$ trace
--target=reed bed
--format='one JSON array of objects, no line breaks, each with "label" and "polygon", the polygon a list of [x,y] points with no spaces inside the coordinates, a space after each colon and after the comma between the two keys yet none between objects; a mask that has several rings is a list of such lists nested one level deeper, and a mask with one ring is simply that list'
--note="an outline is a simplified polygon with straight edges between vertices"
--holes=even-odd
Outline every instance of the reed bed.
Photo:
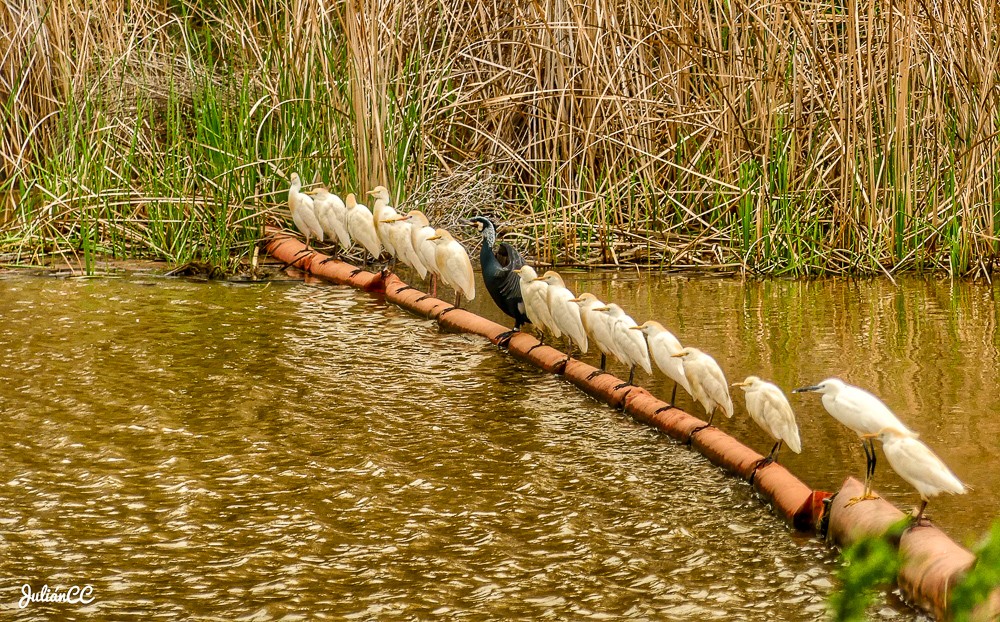
[{"label": "reed bed", "polygon": [[281,218],[288,172],[350,191],[385,183],[403,205],[420,205],[446,222],[477,212],[493,214],[538,262],[592,265],[635,263],[665,267],[724,266],[761,274],[874,274],[913,269],[990,277],[998,250],[998,175],[1000,8],[986,0],[761,2],[706,0],[538,0],[534,2],[253,0],[109,2],[10,0],[0,13],[0,262],[30,263],[63,260],[91,266],[96,257],[158,257],[174,262],[207,261],[234,272],[247,262],[268,218]]}]

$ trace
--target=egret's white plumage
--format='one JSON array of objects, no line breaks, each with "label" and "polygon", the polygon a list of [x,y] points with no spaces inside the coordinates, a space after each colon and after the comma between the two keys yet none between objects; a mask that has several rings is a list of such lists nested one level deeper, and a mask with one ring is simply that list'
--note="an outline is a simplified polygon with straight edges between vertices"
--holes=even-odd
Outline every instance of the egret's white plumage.
[{"label": "egret's white plumage", "polygon": [[435,234],[435,230],[430,226],[427,217],[420,210],[410,210],[406,217],[409,223],[410,242],[414,251],[426,271],[421,278],[425,278],[426,273],[430,273],[435,278],[439,273],[436,260],[436,244],[430,240]]},{"label": "egret's white plumage", "polygon": [[780,388],[755,376],[749,376],[743,381],[732,385],[741,387],[745,393],[747,410],[754,422],[776,442],[766,460],[772,460],[776,457],[782,443],[787,444],[790,449],[796,453],[801,453],[801,441],[794,413],[785,395]]},{"label": "egret's white plumage", "polygon": [[293,221],[297,228],[306,238],[306,245],[313,238],[322,242],[324,238],[324,232],[320,223],[316,216],[312,198],[300,190],[302,186],[298,173],[292,173],[290,177],[290,185],[288,199],[288,205]]},{"label": "egret's white plumage", "polygon": [[917,517],[918,522],[930,498],[935,497],[942,493],[955,494],[965,494],[966,487],[931,449],[912,434],[909,430],[887,427],[875,434],[867,434],[867,438],[877,438],[882,442],[885,455],[894,471],[919,492],[922,501]]},{"label": "egret's white plumage", "polygon": [[865,499],[876,498],[871,491],[876,459],[873,437],[864,438],[864,435],[873,435],[885,428],[892,428],[907,434],[914,435],[892,412],[881,400],[864,389],[848,384],[837,378],[828,378],[815,385],[795,389],[792,393],[815,392],[822,395],[822,403],[829,414],[860,436],[866,456],[865,492],[862,496],[851,500],[852,504]]},{"label": "egret's white plumage", "polygon": [[456,292],[456,302],[454,306],[458,307],[460,302],[460,296],[464,296],[468,300],[473,300],[475,296],[475,283],[473,270],[470,258],[465,248],[446,230],[438,228],[430,239],[436,243],[435,258],[441,280],[453,288]]},{"label": "egret's white plumage", "polygon": [[379,241],[388,254],[394,258],[401,259],[394,245],[394,238],[389,234],[398,214],[394,208],[390,206],[388,190],[383,186],[377,186],[367,193],[375,199],[372,210],[375,226]]},{"label": "egret's white plumage", "polygon": [[553,271],[547,271],[538,279],[547,284],[546,297],[549,312],[553,321],[552,329],[557,338],[564,334],[579,347],[582,353],[586,353],[588,349],[588,342],[587,335],[582,323],[579,304],[572,302],[576,297],[565,285],[563,280],[559,274]]},{"label": "egret's white plumage", "polygon": [[548,284],[544,281],[538,279],[538,275],[532,267],[526,265],[514,271],[519,274],[522,297],[525,307],[525,313],[528,317],[530,322],[539,332],[540,336],[547,330],[555,332],[554,322],[548,308],[547,295]]},{"label": "egret's white plumage", "polygon": [[398,215],[390,221],[389,235],[398,254],[397,258],[415,270],[421,279],[426,278],[428,270],[413,244],[412,237],[412,225],[408,215]]},{"label": "egret's white plumage", "polygon": [[338,242],[343,249],[349,248],[352,243],[346,223],[346,206],[339,196],[330,192],[326,187],[320,187],[311,192],[317,217],[324,232],[328,242]]},{"label": "egret's white plumage", "polygon": [[691,396],[703,406],[711,424],[716,408],[720,408],[727,417],[733,417],[733,406],[729,391],[729,387],[722,369],[712,357],[697,348],[691,347],[685,347],[672,356],[682,359],[685,374],[691,389]]},{"label": "egret's white plumage", "polygon": [[[593,294],[588,292],[582,294],[572,301],[579,304],[581,318],[589,341],[596,345],[601,354],[601,369],[605,368],[606,358],[608,354],[618,357],[611,329],[612,319],[607,313],[595,310],[607,306]],[[522,280],[522,298],[524,294],[524,284]]]},{"label": "egret's white plumage", "polygon": [[680,386],[690,395],[692,391],[684,370],[683,362],[674,355],[679,353],[682,349],[682,345],[674,335],[659,322],[652,320],[648,320],[642,324],[632,328],[645,334],[650,354],[660,371],[675,382],[674,393],[671,398],[671,402],[675,400],[676,386]]},{"label": "egret's white plumage", "polygon": [[351,193],[346,196],[346,206],[347,210],[346,217],[348,230],[353,239],[361,245],[371,256],[374,261],[379,257],[382,251],[375,227],[373,215],[365,205],[357,203],[355,195]]},{"label": "egret's white plumage", "polygon": [[652,373],[647,343],[643,335],[630,329],[638,325],[620,306],[614,303],[610,303],[606,307],[594,309],[606,313],[611,320],[610,327],[618,359],[630,369],[628,384],[632,384],[635,367],[639,366],[648,374]]}]

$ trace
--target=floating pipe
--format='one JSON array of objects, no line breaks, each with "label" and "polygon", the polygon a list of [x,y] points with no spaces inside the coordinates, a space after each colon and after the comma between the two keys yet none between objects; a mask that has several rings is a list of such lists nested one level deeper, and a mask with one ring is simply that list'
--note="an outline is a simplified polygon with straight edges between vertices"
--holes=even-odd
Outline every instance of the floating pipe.
[{"label": "floating pipe", "polygon": [[[975,555],[957,544],[934,525],[921,523],[905,530],[898,542],[901,563],[897,581],[900,589],[910,603],[939,619],[949,619],[949,601],[951,590],[975,562]],[[848,477],[830,505],[828,537],[843,548],[865,538],[882,537],[892,525],[904,518],[904,513],[882,498],[867,500],[848,506],[850,499],[863,495],[865,485],[853,477]],[[993,591],[990,598],[975,613],[973,620],[1000,620],[1000,588]]]},{"label": "floating pipe", "polygon": [[[802,531],[819,531],[821,520],[828,519],[828,538],[843,548],[867,537],[880,537],[905,515],[882,498],[848,506],[848,499],[862,495],[863,485],[850,476],[836,495],[812,490],[777,462],[758,467],[762,456],[722,431],[650,394],[643,387],[629,386],[611,374],[574,359],[524,332],[509,333],[508,328],[421,292],[391,274],[367,272],[313,251],[308,253],[302,243],[274,228],[268,228],[267,253],[320,278],[369,291],[384,292],[387,300],[415,314],[435,320],[445,329],[478,334],[498,345],[508,336],[506,347],[512,355],[547,372],[562,375],[581,390],[683,443],[688,443],[715,464],[748,481],[791,526]],[[975,561],[975,556],[935,527],[920,525],[905,531],[899,542],[901,565],[897,584],[912,604],[940,619],[947,619],[950,590]],[[976,612],[975,620],[1000,620],[1000,588]],[[823,510],[827,500],[831,500],[826,517]]]}]

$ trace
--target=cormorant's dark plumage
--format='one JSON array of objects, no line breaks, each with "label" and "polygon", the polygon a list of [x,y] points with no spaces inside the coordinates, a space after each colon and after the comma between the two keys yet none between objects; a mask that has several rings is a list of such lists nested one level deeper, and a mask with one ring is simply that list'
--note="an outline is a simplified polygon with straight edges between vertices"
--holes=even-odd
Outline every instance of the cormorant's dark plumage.
[{"label": "cormorant's dark plumage", "polygon": [[515,319],[515,330],[519,330],[521,325],[529,321],[526,315],[521,292],[519,275],[513,272],[526,264],[523,258],[514,247],[507,243],[500,243],[499,253],[494,253],[493,246],[496,240],[496,232],[491,220],[477,215],[469,221],[478,228],[483,238],[483,242],[480,254],[480,261],[485,285],[493,300],[504,313]]}]

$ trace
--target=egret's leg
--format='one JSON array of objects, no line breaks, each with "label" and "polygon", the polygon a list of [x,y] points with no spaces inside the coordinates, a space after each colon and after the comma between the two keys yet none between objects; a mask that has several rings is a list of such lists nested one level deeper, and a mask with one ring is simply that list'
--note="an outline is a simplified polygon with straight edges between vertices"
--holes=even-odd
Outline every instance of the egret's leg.
[{"label": "egret's leg", "polygon": [[867,439],[863,439],[862,444],[866,457],[866,474],[865,478],[864,491],[861,496],[852,498],[846,503],[846,508],[864,500],[876,499],[880,498],[872,492],[871,487],[876,461],[874,441]]},{"label": "egret's leg", "polygon": [[437,284],[438,282],[437,275],[431,274],[431,296],[436,298],[437,294]]},{"label": "egret's leg", "polygon": [[600,368],[602,371],[606,371],[606,354],[602,352],[601,355],[600,364]]},{"label": "egret's leg", "polygon": [[460,291],[456,291],[456,296],[454,306],[456,308],[460,308],[461,295]]},{"label": "egret's leg", "polygon": [[693,430],[689,436],[688,440],[688,444],[690,444],[691,440],[695,434],[707,428],[712,427],[712,422],[714,418],[715,409],[713,408],[708,421],[705,425],[697,427]]},{"label": "egret's leg", "polygon": [[917,515],[914,521],[914,525],[918,525],[923,517],[924,511],[928,503],[927,499],[922,499],[920,507]]},{"label": "egret's leg", "polygon": [[783,442],[779,440],[775,443],[770,452],[767,456],[759,460],[755,464],[755,471],[775,461],[778,453]]},{"label": "egret's leg", "polygon": [[628,381],[620,384],[615,387],[615,390],[618,390],[628,386],[634,386],[633,384],[635,368],[635,364],[630,367],[630,373]]},{"label": "egret's leg", "polygon": [[676,394],[677,390],[677,384],[675,381],[674,386],[671,394],[670,403],[672,405],[676,404],[675,403]]}]

